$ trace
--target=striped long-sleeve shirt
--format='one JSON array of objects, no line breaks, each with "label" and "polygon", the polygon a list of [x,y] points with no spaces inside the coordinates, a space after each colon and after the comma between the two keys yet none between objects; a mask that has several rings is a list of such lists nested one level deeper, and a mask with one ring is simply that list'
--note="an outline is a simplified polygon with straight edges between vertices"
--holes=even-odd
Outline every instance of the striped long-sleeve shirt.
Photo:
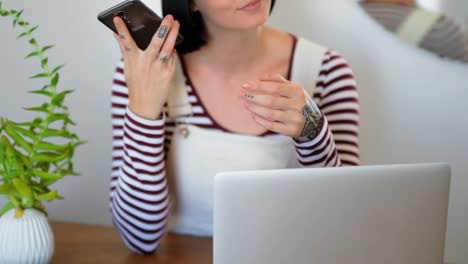
[{"label": "striped long-sleeve shirt", "polygon": [[[464,62],[468,62],[468,35],[456,21],[442,14],[441,16],[424,37],[419,46],[424,49],[432,52],[440,56]],[[362,2],[360,3],[366,12],[374,19],[389,31],[396,33],[400,26],[410,15],[414,11],[420,7],[405,6],[397,4],[385,3],[380,3]]]},{"label": "striped long-sleeve shirt", "polygon": [[[132,113],[128,107],[128,90],[124,77],[123,61],[119,61],[115,74],[112,89],[113,158],[110,198],[110,207],[113,221],[128,248],[136,253],[147,254],[155,251],[165,231],[169,213],[169,197],[165,167],[165,157],[170,148],[171,139],[176,123],[167,117],[157,120],[146,120]],[[307,141],[295,141],[298,160],[303,167],[348,166],[359,165],[359,109],[357,88],[352,71],[345,60],[334,51],[328,51],[322,63],[316,90],[313,97],[324,115],[324,124],[321,132],[315,139]],[[207,129],[214,129],[229,133],[216,122],[206,110],[185,72],[187,88],[194,115],[184,122]],[[269,132],[261,136],[274,137],[275,133]]]}]

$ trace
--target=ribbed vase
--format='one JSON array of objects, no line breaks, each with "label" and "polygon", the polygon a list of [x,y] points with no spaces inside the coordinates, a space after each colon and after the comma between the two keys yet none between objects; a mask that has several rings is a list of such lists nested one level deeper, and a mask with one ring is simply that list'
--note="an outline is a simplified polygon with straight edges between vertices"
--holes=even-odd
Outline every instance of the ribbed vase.
[{"label": "ribbed vase", "polygon": [[17,264],[46,264],[50,262],[54,252],[54,237],[46,216],[42,213],[34,209],[28,209],[24,211],[24,215],[20,218],[15,218],[15,208],[4,214],[0,219],[0,263]]}]

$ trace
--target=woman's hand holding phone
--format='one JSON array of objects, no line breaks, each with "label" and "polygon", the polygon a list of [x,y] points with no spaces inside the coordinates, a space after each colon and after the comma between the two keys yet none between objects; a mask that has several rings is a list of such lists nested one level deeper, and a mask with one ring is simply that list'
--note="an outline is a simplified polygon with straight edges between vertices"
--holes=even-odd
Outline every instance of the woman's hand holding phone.
[{"label": "woman's hand holding phone", "polygon": [[129,93],[129,107],[132,112],[143,118],[148,119],[155,120],[159,118],[164,105],[167,100],[169,89],[175,76],[177,54],[175,49],[175,45],[180,26],[179,22],[175,20],[171,15],[167,15],[163,20],[159,28],[155,34],[146,50],[139,49],[124,22],[121,18],[117,16],[112,19],[119,34],[114,35],[119,44],[124,61],[124,73]]}]

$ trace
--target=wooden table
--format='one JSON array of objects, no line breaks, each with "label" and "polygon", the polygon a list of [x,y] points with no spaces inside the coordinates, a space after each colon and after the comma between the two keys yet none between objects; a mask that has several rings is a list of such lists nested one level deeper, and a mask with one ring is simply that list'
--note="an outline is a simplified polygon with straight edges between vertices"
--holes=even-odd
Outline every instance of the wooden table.
[{"label": "wooden table", "polygon": [[54,264],[93,263],[106,264],[131,263],[174,264],[208,264],[213,262],[212,257],[212,240],[204,238],[196,238],[169,234],[165,236],[156,254],[149,256],[141,256],[130,252],[125,246],[118,233],[114,228],[101,226],[55,222],[51,224],[55,238],[55,252],[52,262]]}]

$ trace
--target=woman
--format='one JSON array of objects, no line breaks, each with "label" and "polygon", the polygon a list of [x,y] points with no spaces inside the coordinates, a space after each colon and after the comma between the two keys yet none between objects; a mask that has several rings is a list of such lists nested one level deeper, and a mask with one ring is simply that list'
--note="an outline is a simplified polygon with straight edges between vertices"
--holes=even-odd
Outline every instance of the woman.
[{"label": "woman", "polygon": [[[264,25],[275,2],[270,0],[169,0],[164,2],[163,9],[167,15],[148,48],[144,51],[138,49],[120,18],[114,20],[119,33],[117,37],[124,61],[119,63],[114,79],[112,103],[114,145],[111,190],[111,209],[114,222],[129,249],[140,254],[149,254],[155,251],[166,230],[192,235],[207,236],[212,235],[212,186],[214,175],[221,170],[276,169],[291,167],[321,167],[359,164],[358,129],[358,96],[352,72],[346,62],[334,51],[320,49],[317,45]],[[183,43],[174,49],[174,45],[179,29],[185,38]],[[294,78],[300,79],[301,85],[295,82]]]}]

